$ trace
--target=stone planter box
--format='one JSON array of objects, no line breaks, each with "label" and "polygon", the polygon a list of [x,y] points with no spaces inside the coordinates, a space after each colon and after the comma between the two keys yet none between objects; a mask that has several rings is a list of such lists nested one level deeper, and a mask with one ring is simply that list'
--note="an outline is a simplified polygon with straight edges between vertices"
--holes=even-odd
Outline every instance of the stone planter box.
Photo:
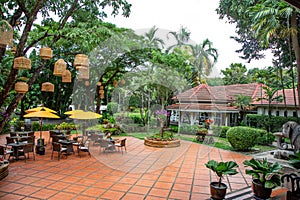
[{"label": "stone planter box", "polygon": [[148,139],[149,138],[144,138],[144,145],[152,147],[163,148],[169,148],[176,147],[180,146],[180,141],[181,140],[177,139],[170,141],[159,141]]}]

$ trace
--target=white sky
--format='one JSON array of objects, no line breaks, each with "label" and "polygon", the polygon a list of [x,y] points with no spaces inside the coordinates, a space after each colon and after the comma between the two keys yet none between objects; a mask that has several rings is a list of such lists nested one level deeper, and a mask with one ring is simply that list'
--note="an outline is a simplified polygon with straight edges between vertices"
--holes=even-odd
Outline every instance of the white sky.
[{"label": "white sky", "polygon": [[219,57],[212,76],[217,76],[220,74],[220,70],[229,67],[231,63],[244,63],[248,69],[255,67],[263,68],[263,67],[272,65],[272,58],[269,52],[267,57],[258,61],[254,60],[249,63],[239,58],[240,54],[234,52],[242,46],[229,37],[235,35],[235,26],[226,22],[225,20],[220,20],[218,15],[215,10],[217,9],[220,0],[212,0],[208,1],[200,0],[184,0],[186,1],[178,0],[128,0],[132,5],[130,17],[126,18],[121,16],[107,18],[107,21],[115,24],[119,27],[130,28],[137,31],[140,29],[149,29],[155,25],[158,29],[165,29],[169,31],[174,31],[178,32],[181,26],[186,27],[191,33],[191,40],[199,44],[205,39],[207,38],[213,43],[213,47],[219,51]]}]

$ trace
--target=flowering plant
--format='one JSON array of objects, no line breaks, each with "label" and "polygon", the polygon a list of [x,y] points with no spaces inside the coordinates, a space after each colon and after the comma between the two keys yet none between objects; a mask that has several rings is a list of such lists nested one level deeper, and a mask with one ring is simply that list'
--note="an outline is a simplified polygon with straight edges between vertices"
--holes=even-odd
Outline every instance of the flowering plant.
[{"label": "flowering plant", "polygon": [[164,121],[168,118],[166,117],[169,116],[169,112],[166,110],[157,110],[155,113],[158,119],[162,121]]}]

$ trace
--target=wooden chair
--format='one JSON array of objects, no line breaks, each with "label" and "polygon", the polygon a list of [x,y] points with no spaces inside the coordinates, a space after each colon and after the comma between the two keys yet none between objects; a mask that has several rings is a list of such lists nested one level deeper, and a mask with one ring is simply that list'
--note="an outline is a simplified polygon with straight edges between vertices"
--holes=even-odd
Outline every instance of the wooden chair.
[{"label": "wooden chair", "polygon": [[34,144],[30,143],[27,144],[20,149],[18,151],[18,157],[23,156],[24,156],[25,160],[25,163],[28,158],[29,160],[29,154],[32,153],[34,161],[35,159]]},{"label": "wooden chair", "polygon": [[10,137],[18,136],[16,135],[18,134],[14,132],[10,132]]},{"label": "wooden chair", "polygon": [[111,142],[105,139],[100,139],[99,141],[100,149],[99,153],[101,153],[101,148],[103,152],[106,152],[108,150],[110,151],[115,150],[115,145]]},{"label": "wooden chair", "polygon": [[9,156],[7,160],[9,160],[11,155],[12,157],[13,155],[13,151],[10,149],[8,149],[4,146],[0,145],[0,157],[1,155],[3,159],[6,159],[6,155],[10,155]]},{"label": "wooden chair", "polygon": [[86,140],[82,139],[84,140],[79,141],[79,145],[77,147],[79,157],[81,157],[80,152],[87,152],[90,157],[91,157],[91,155],[89,149],[89,142],[86,138]]},{"label": "wooden chair", "polygon": [[117,150],[121,149],[123,155],[123,147],[125,150],[125,152],[127,152],[126,147],[126,138],[123,139],[119,141],[121,142],[114,145],[119,149]]},{"label": "wooden chair", "polygon": [[57,152],[58,154],[58,159],[59,161],[61,156],[63,153],[66,157],[67,159],[67,148],[62,147],[62,146],[61,144],[57,142],[53,142],[52,145],[52,150],[51,159],[52,161],[54,152]]},{"label": "wooden chair", "polygon": [[27,134],[29,136],[34,136],[34,131],[32,131]]}]

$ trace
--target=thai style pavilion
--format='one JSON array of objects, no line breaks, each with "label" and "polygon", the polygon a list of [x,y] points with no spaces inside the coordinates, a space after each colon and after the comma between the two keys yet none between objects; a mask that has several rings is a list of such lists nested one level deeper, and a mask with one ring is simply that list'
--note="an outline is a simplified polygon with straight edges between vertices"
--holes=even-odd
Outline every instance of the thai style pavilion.
[{"label": "thai style pavilion", "polygon": [[[252,100],[251,106],[248,107],[247,113],[260,114],[267,114],[270,107],[272,115],[285,116],[295,116],[296,108],[294,99],[293,90],[289,89],[285,91],[287,106],[285,106],[284,102],[280,102],[274,101],[270,103],[266,100],[262,100],[265,96],[264,93],[263,84],[257,83],[253,83],[249,84],[240,84],[221,86],[209,86],[205,84],[201,84],[173,97],[174,103],[166,108],[171,112],[170,123],[177,124],[186,123],[191,124],[201,124],[207,119],[211,119],[214,125],[223,125],[232,126],[237,124],[241,119],[239,107],[235,106],[235,102],[237,95],[250,96]],[[277,95],[281,95],[283,91],[279,91],[274,94]],[[298,102],[297,98],[295,102]]]}]

